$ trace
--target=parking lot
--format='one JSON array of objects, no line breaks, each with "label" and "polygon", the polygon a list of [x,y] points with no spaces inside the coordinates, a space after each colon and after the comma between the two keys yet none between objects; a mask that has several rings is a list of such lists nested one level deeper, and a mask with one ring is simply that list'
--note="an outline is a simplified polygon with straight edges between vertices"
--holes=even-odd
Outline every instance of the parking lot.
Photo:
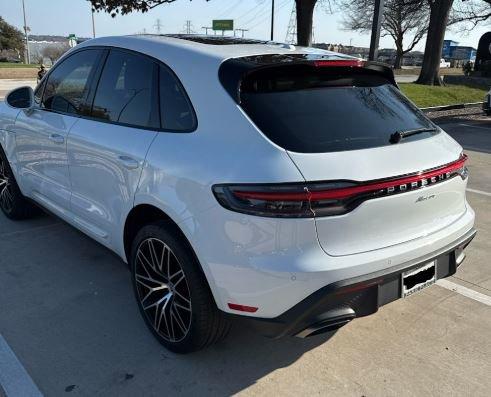
[{"label": "parking lot", "polygon": [[465,118],[442,119],[437,122],[464,146],[469,157],[470,174],[468,200],[476,211],[478,235],[467,250],[467,259],[449,283],[433,286],[415,295],[383,307],[374,315],[356,320],[334,333],[305,339],[289,338],[278,340],[266,339],[247,329],[235,327],[225,341],[205,351],[185,356],[171,354],[156,342],[143,323],[133,296],[128,268],[118,257],[60,220],[44,214],[33,220],[13,223],[0,214],[0,388],[9,396],[40,392],[46,395],[228,395],[232,394],[377,396],[382,395],[456,395],[489,396],[491,392],[491,163],[491,122],[483,117],[469,120]]}]

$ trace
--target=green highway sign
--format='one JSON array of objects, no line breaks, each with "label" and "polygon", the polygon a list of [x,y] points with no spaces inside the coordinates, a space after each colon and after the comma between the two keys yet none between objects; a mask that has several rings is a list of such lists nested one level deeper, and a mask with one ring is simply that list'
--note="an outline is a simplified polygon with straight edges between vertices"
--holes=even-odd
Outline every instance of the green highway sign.
[{"label": "green highway sign", "polygon": [[234,29],[234,21],[232,20],[213,20],[212,22],[212,26],[213,30],[223,31],[232,30]]}]

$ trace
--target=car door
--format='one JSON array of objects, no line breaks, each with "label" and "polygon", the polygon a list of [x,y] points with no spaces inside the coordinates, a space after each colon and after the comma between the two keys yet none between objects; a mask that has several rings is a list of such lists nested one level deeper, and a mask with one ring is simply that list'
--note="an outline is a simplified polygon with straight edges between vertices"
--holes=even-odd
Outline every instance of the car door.
[{"label": "car door", "polygon": [[84,103],[89,93],[89,89],[92,79],[95,74],[102,51],[95,49],[90,49],[77,52],[63,60],[55,67],[36,90],[35,99],[37,104],[33,110],[20,112],[13,129],[16,138],[16,151],[19,176],[19,182],[24,193],[38,201],[55,213],[68,216],[70,209],[70,183],[67,154],[67,135],[83,111]]},{"label": "car door", "polygon": [[76,222],[80,228],[105,245],[110,246],[114,235],[119,236],[124,221],[122,217],[129,212],[133,205],[134,195],[137,188],[146,154],[160,127],[158,92],[158,65],[154,60],[138,53],[116,49],[111,49],[108,54],[94,95],[90,117],[80,119],[73,127],[68,138],[68,153],[72,192],[71,206]]}]

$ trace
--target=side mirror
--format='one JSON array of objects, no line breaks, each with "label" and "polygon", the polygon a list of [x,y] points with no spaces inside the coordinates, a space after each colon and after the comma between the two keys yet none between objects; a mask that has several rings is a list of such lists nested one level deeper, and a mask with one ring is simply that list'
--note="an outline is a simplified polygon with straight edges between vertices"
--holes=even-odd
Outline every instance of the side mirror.
[{"label": "side mirror", "polygon": [[34,105],[34,93],[32,88],[28,86],[24,86],[16,89],[10,92],[6,97],[6,103],[10,106],[14,108],[30,110]]}]

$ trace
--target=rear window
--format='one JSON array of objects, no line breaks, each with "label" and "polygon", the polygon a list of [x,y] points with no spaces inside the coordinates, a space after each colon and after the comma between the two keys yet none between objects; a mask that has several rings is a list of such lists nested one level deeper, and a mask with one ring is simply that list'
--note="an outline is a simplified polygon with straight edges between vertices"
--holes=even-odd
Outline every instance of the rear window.
[{"label": "rear window", "polygon": [[[257,126],[270,140],[289,151],[308,153],[331,152],[371,148],[388,145],[392,133],[422,128],[434,128],[433,124],[394,86],[381,76],[373,72],[361,68],[349,71],[336,67],[316,68],[309,66],[268,68],[251,73],[241,84],[241,106]],[[437,133],[430,131],[404,138],[402,143],[426,138]]]}]

